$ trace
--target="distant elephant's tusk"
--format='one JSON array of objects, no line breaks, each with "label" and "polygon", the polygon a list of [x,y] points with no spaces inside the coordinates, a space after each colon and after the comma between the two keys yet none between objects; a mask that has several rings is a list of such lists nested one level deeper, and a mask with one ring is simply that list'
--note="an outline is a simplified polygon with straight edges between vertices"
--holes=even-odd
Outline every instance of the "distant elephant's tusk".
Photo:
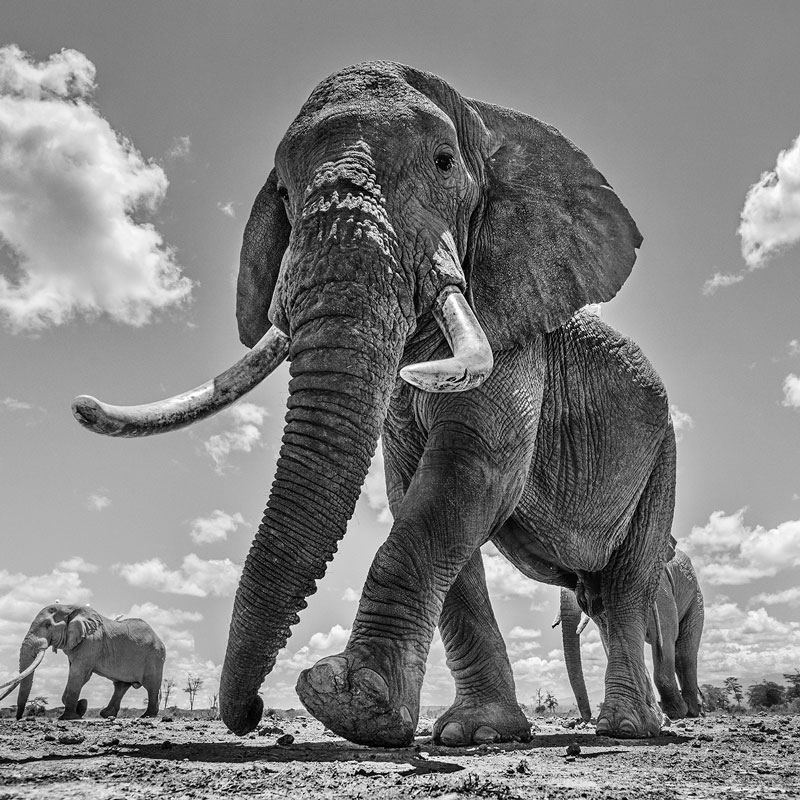
[{"label": "distant elephant's tusk", "polygon": [[2,684],[0,684],[0,689],[7,687],[6,691],[0,694],[0,700],[4,699],[7,695],[11,693],[17,685],[35,670],[41,662],[46,652],[47,647],[40,649],[31,665],[18,675]]},{"label": "distant elephant's tusk", "polygon": [[576,635],[580,636],[583,631],[587,626],[592,619],[586,614],[582,612],[580,621],[577,627],[576,631]]},{"label": "distant elephant's tusk", "polygon": [[468,303],[457,287],[450,285],[441,291],[434,304],[433,313],[453,352],[453,357],[434,361],[422,362],[404,367],[399,375],[410,384],[429,392],[461,392],[480,386],[489,375],[493,367],[493,356],[485,334]]},{"label": "distant elephant's tusk", "polygon": [[248,353],[235,364],[212,380],[187,392],[154,403],[131,406],[116,406],[103,403],[85,394],[74,399],[72,406],[73,414],[80,424],[92,431],[110,436],[131,437],[146,436],[178,429],[218,412],[237,400],[256,386],[285,360],[289,349],[289,337],[273,325]]}]

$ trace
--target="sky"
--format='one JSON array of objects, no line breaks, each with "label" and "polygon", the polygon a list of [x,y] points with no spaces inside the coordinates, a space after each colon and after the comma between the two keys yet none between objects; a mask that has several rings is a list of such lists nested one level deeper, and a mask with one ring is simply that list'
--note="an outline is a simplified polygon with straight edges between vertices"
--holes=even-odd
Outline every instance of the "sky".
[{"label": "sky", "polygon": [[[441,75],[464,95],[518,109],[554,125],[586,152],[622,198],[645,238],[632,276],[601,312],[605,320],[640,344],[666,384],[679,443],[674,535],[694,560],[706,601],[706,626],[700,656],[700,682],[717,684],[734,675],[746,686],[800,668],[800,110],[798,99],[800,4],[788,2],[477,2],[466,0],[214,3],[209,0],[123,3],[4,0],[0,11],[0,675],[15,675],[19,645],[37,610],[51,602],[88,603],[107,616],[141,616],[150,622],[168,647],[165,675],[177,683],[170,701],[187,707],[186,676],[202,678],[197,704],[207,706],[216,693],[236,583],[271,484],[283,423],[288,376],[285,365],[232,409],[182,432],[140,440],[112,440],[82,431],[70,414],[71,399],[84,392],[120,404],[152,401],[197,385],[242,356],[234,315],[236,270],[243,228],[281,136],[316,83],[343,66],[371,59],[392,59]],[[378,451],[344,542],[262,690],[267,706],[299,707],[294,687],[299,670],[344,647],[371,559],[391,528]],[[531,703],[539,689],[572,704],[555,616],[559,590],[526,580],[489,545],[484,551],[490,593],[509,650],[521,703]],[[424,704],[449,705],[455,691],[436,635],[421,698]],[[49,653],[36,675],[33,691],[58,706],[68,670],[65,655]],[[591,702],[600,703],[605,659],[593,625],[581,637]],[[112,687],[94,676],[83,692],[92,706],[104,705]],[[125,703],[144,707],[145,690],[129,691]]]}]

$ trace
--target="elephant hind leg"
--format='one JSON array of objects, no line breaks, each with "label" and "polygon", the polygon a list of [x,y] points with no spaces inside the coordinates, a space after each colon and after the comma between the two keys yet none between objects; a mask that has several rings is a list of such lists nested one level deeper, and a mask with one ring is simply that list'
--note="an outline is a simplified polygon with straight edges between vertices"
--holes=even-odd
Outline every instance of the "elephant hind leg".
[{"label": "elephant hind leg", "polygon": [[682,623],[676,647],[676,670],[681,687],[681,694],[686,704],[688,717],[700,717],[700,692],[697,679],[697,658],[702,630],[702,620],[699,626],[688,623],[685,618]]},{"label": "elephant hind leg", "polygon": [[159,661],[154,667],[147,672],[143,678],[141,685],[146,689],[148,696],[148,701],[147,708],[141,717],[157,717],[159,706],[159,695],[161,686],[163,669],[163,661]]},{"label": "elephant hind leg", "polygon": [[114,681],[114,691],[106,707],[100,711],[100,716],[104,718],[115,717],[118,715],[121,700],[132,684],[120,681]]}]

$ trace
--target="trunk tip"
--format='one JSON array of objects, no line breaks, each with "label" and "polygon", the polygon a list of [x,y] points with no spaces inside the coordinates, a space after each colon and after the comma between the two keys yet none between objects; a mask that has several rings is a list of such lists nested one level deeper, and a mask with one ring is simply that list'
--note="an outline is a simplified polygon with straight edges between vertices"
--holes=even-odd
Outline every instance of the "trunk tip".
[{"label": "trunk tip", "polygon": [[258,725],[262,717],[264,708],[263,700],[257,694],[245,709],[243,714],[241,707],[237,706],[233,708],[229,708],[221,707],[221,718],[231,732],[242,737],[254,730]]},{"label": "trunk tip", "polygon": [[72,412],[77,421],[86,427],[93,427],[101,413],[100,404],[94,397],[87,395],[80,395],[73,400],[72,407]]}]

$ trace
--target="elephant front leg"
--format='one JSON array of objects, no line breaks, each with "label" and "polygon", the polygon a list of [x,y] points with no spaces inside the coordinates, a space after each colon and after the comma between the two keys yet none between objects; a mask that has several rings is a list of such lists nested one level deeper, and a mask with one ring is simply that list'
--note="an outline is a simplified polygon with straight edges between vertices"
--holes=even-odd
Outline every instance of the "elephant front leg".
[{"label": "elephant front leg", "polygon": [[445,599],[439,623],[448,663],[456,684],[456,697],[452,705],[434,724],[433,740],[447,746],[460,746],[500,741],[529,741],[531,725],[521,710],[517,700],[513,675],[504,643],[493,612],[487,590],[481,550],[476,550],[454,582]]},{"label": "elephant front leg", "polygon": [[70,720],[81,719],[86,712],[88,705],[87,701],[79,699],[81,690],[91,676],[91,670],[85,669],[76,661],[71,663],[67,684],[62,695],[62,702],[64,706],[64,710],[59,719],[64,720]]},{"label": "elephant front leg", "polygon": [[504,507],[507,485],[496,478],[497,467],[479,453],[474,439],[458,447],[446,434],[426,450],[403,501],[389,537],[376,555],[367,578],[348,645],[343,653],[324,659],[301,674],[297,686],[298,696],[311,713],[335,732],[356,743],[385,746],[404,746],[412,741],[419,714],[419,697],[430,643],[446,595],[460,571],[495,526],[510,512]]}]

